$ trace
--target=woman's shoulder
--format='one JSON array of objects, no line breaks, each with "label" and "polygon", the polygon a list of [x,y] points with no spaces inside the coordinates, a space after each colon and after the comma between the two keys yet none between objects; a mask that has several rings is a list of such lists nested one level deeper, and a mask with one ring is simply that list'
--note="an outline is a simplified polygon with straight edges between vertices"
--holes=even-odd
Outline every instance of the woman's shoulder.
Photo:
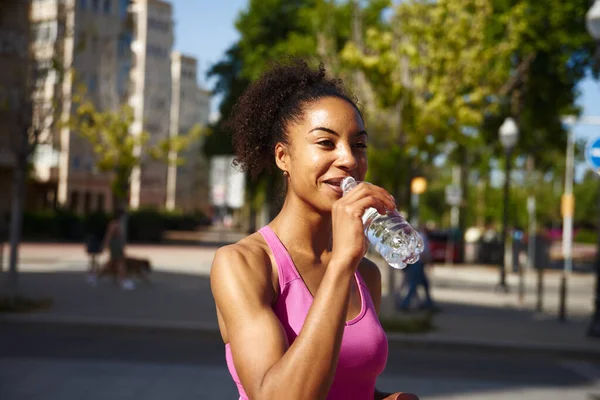
[{"label": "woman's shoulder", "polygon": [[248,236],[236,243],[221,247],[216,251],[211,270],[211,277],[221,279],[230,279],[241,280],[249,284],[253,284],[262,285],[271,282],[271,273],[272,275],[271,261],[267,246],[259,233],[255,233]]},{"label": "woman's shoulder", "polygon": [[269,260],[269,257],[266,244],[259,233],[254,233],[233,244],[220,247],[216,253],[215,258],[220,257],[235,258],[254,264],[257,262]]},{"label": "woman's shoulder", "polygon": [[372,261],[365,257],[364,257],[358,266],[358,271],[360,275],[370,291],[374,291],[381,287],[381,272],[376,264]]},{"label": "woman's shoulder", "polygon": [[370,283],[376,283],[381,281],[381,273],[378,265],[374,262],[365,257],[361,261],[358,267],[358,270],[365,283],[369,286]]}]

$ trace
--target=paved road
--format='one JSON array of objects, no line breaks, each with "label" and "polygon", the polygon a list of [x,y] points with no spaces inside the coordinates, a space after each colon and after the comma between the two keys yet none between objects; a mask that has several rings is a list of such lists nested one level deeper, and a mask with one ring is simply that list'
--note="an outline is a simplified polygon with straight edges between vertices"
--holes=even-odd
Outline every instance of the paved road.
[{"label": "paved road", "polygon": [[[79,330],[56,328],[33,329],[25,326],[3,325],[0,329],[0,399],[6,400],[137,399],[151,400],[214,399],[236,399],[236,393],[224,363],[223,347],[218,338],[212,335],[196,336],[185,334],[143,333]],[[422,399],[529,399],[560,400],[571,399],[592,400],[600,396],[600,365],[568,360],[520,358],[493,355],[403,349],[394,347],[390,351],[388,365],[378,384],[381,389],[412,391],[418,393]]]}]

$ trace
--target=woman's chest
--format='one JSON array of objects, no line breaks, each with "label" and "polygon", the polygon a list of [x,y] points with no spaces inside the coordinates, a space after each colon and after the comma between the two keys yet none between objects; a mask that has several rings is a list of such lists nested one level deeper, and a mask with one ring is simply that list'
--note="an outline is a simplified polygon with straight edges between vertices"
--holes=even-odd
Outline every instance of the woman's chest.
[{"label": "woman's chest", "polygon": [[[296,284],[303,286],[310,298],[314,299],[317,294],[326,273],[329,261],[326,259],[322,262],[317,263],[310,260],[305,260],[299,257],[295,257],[294,264],[299,276],[299,282]],[[361,286],[356,273],[349,286],[348,304],[346,316],[346,322],[356,319],[364,308],[363,293],[365,288]],[[341,297],[346,291],[341,286],[339,292]]]}]

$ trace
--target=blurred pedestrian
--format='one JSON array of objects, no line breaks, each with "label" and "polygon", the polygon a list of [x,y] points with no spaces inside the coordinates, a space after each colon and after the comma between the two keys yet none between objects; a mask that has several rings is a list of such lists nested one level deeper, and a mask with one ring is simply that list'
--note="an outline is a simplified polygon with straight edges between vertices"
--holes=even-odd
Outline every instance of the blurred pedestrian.
[{"label": "blurred pedestrian", "polygon": [[124,290],[129,290],[134,289],[135,285],[131,279],[127,278],[126,273],[126,262],[125,247],[126,243],[124,222],[125,224],[125,212],[122,210],[116,210],[114,217],[109,224],[104,239],[103,249],[109,249],[109,266],[116,270],[117,276],[119,283]]},{"label": "blurred pedestrian", "polygon": [[418,305],[419,309],[426,309],[434,311],[438,309],[431,298],[429,280],[426,271],[426,265],[431,264],[432,258],[429,243],[429,230],[426,226],[420,233],[424,244],[424,249],[419,259],[416,263],[405,266],[405,276],[408,288],[406,295],[402,296],[402,292],[397,298],[397,308],[402,311],[410,311],[413,302],[418,295],[418,288],[423,287],[425,300]]},{"label": "blurred pedestrian", "polygon": [[85,224],[85,239],[86,253],[88,254],[89,258],[88,270],[86,276],[86,281],[91,285],[95,286],[97,282],[97,277],[100,270],[100,264],[98,258],[101,254],[103,250],[103,239],[104,227],[102,224],[101,214],[91,214],[86,217]]},{"label": "blurred pedestrian", "polygon": [[525,235],[523,230],[517,225],[512,231],[512,271],[517,274],[520,270],[521,261],[520,261],[521,255],[525,248],[524,243],[525,245]]},{"label": "blurred pedestrian", "polygon": [[211,288],[215,301],[229,369],[242,399],[255,398],[313,398],[371,400],[415,400],[416,396],[404,393],[381,393],[375,387],[377,378],[384,369],[388,353],[387,337],[377,317],[381,300],[381,276],[377,265],[363,257],[368,247],[361,216],[372,206],[382,214],[396,206],[392,196],[382,188],[362,182],[344,197],[340,185],[347,176],[363,182],[367,172],[367,136],[362,115],[355,99],[347,91],[340,80],[327,77],[323,66],[313,69],[300,59],[283,64],[277,64],[250,85],[237,101],[227,125],[232,134],[237,164],[254,178],[265,172],[278,171],[283,177],[284,204],[275,218],[257,232],[232,245],[221,247],[216,253],[211,270]]},{"label": "blurred pedestrian", "polygon": [[479,251],[479,262],[486,264],[495,264],[499,263],[504,255],[504,251],[502,247],[502,242],[498,231],[492,218],[487,217],[484,231],[481,237],[481,245]]},{"label": "blurred pedestrian", "polygon": [[0,272],[3,272],[4,262],[4,248],[7,243],[9,238],[9,234],[10,214],[7,212],[0,217]]}]

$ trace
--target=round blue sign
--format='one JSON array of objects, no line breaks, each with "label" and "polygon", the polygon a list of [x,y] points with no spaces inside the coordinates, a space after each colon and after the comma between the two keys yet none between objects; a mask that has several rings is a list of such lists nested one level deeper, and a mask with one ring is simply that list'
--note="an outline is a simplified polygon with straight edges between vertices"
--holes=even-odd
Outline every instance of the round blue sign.
[{"label": "round blue sign", "polygon": [[600,172],[600,136],[596,136],[598,137],[593,137],[589,139],[586,145],[585,154],[586,161],[591,168],[596,172]]}]

